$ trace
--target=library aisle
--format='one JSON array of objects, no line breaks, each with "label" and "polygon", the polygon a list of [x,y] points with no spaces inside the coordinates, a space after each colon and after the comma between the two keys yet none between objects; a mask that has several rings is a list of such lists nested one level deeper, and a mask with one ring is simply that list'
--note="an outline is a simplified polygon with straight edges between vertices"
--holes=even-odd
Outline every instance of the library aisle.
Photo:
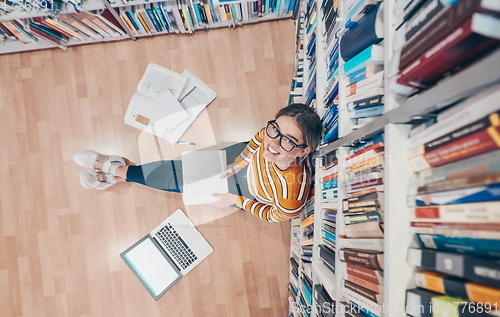
[{"label": "library aisle", "polygon": [[[229,211],[209,206],[188,206],[187,215],[200,220],[198,228],[214,249],[214,253],[185,277],[158,302],[154,301],[119,257],[120,253],[152,229],[178,208],[184,208],[180,195],[158,191],[135,184],[119,184],[105,191],[82,189],[77,176],[81,169],[72,160],[73,153],[83,149],[93,149],[106,154],[118,154],[140,164],[138,140],[140,131],[124,124],[123,117],[129,101],[148,63],[155,63],[178,72],[188,69],[219,94],[202,116],[209,123],[198,132],[199,137],[211,132],[219,145],[247,140],[287,102],[294,65],[294,25],[291,19],[239,27],[196,32],[192,35],[171,35],[72,47],[66,50],[52,49],[0,56],[0,170],[3,180],[0,185],[0,317],[88,317],[227,316],[285,316],[288,310],[287,289],[289,274],[290,223],[270,224],[242,211],[224,216]],[[196,149],[187,145],[177,145],[176,152]],[[196,142],[196,135],[188,141]]]}]

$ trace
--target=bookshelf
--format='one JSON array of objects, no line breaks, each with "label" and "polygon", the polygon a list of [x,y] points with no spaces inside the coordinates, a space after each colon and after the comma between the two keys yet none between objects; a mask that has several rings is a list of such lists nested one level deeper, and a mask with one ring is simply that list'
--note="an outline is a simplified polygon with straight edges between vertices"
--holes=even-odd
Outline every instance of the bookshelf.
[{"label": "bookshelf", "polygon": [[[87,0],[81,5],[77,5],[72,2],[63,3],[60,15],[54,15],[50,8],[46,8],[38,10],[22,10],[17,7],[0,6],[0,54],[51,48],[60,48],[65,49],[70,46],[109,41],[129,39],[135,40],[142,37],[172,34],[187,33],[214,28],[227,27],[234,27],[246,24],[289,18],[294,8],[295,0],[232,2],[217,4],[211,0],[143,1]],[[54,20],[58,25],[47,24],[47,19]],[[0,0],[0,5],[5,3]]]},{"label": "bookshelf", "polygon": [[[313,155],[316,169],[314,201],[315,206],[314,247],[312,262],[312,275],[313,284],[322,286],[331,297],[336,308],[336,316],[416,316],[405,310],[407,303],[407,290],[415,288],[414,273],[423,269],[415,267],[408,258],[409,249],[418,247],[413,228],[410,224],[414,219],[406,198],[416,189],[418,174],[412,171],[408,163],[406,143],[416,127],[433,118],[444,110],[451,109],[466,98],[475,96],[486,89],[500,83],[500,48],[491,48],[473,58],[459,70],[425,89],[396,85],[396,76],[400,49],[395,26],[401,18],[395,15],[410,3],[421,3],[423,10],[429,1],[382,0],[380,5],[383,10],[384,80],[384,113],[367,123],[356,127],[355,120],[351,119],[347,99],[349,92],[346,87],[350,84],[344,75],[343,66],[345,62],[339,57],[338,73],[336,77],[338,82],[338,96],[335,102],[325,103],[331,84],[329,69],[332,45],[323,18],[327,11],[323,10],[322,1],[317,0],[316,51],[317,66],[314,70],[304,67],[304,87],[311,76],[308,71],[316,71],[316,98],[312,103],[320,117],[325,118],[331,106],[338,106],[338,138],[323,143]],[[357,305],[369,311],[354,312],[341,305],[353,299],[345,296],[339,245],[343,245],[347,229],[343,217],[343,202],[349,195],[343,183],[350,173],[345,161],[355,148],[379,135],[383,135],[383,191],[384,195],[383,212],[384,227],[383,238],[383,277],[380,306],[382,312],[378,314],[368,302]],[[318,246],[323,244],[322,237],[323,209],[337,209],[336,225],[335,274],[326,268],[319,255]],[[349,21],[357,20],[366,15],[369,10],[362,14],[363,8],[356,8],[358,14],[348,14],[348,7],[352,8],[355,2],[371,5],[379,1],[362,1],[340,0],[331,2],[339,7],[333,28],[339,37],[347,34]],[[337,160],[338,180],[337,201],[323,202],[321,176],[329,156],[335,156]],[[333,316],[326,313],[314,302],[309,312],[299,311],[291,307],[289,316]],[[302,0],[302,8],[306,6],[307,0]],[[485,6],[493,2],[483,1]],[[357,24],[350,22],[351,29]]]}]

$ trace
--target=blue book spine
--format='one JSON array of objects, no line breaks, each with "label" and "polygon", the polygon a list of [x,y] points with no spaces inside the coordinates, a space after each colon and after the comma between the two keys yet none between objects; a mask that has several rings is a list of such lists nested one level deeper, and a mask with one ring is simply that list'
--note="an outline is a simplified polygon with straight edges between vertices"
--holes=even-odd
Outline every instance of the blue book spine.
[{"label": "blue book spine", "polygon": [[446,205],[468,203],[482,202],[499,201],[500,199],[500,184],[494,184],[496,185],[481,186],[456,190],[418,195],[415,198],[415,206],[429,206]]},{"label": "blue book spine", "polygon": [[473,256],[500,258],[500,240],[478,239],[463,237],[453,237],[437,234],[428,234],[416,233],[416,239],[420,246],[427,249],[435,249],[435,250],[465,254]]},{"label": "blue book spine", "polygon": [[336,210],[326,209],[324,210],[323,211],[323,219],[334,222],[336,221],[336,216],[337,212]]},{"label": "blue book spine", "polygon": [[161,32],[162,31],[162,27],[160,26],[159,21],[157,21],[156,17],[151,8],[145,8],[145,10],[153,24],[157,32]]},{"label": "blue book spine", "polygon": [[350,118],[356,118],[369,117],[381,115],[384,113],[384,105],[380,105],[378,106],[370,107],[357,110],[348,111],[350,112]]},{"label": "blue book spine", "polygon": [[358,153],[358,152],[363,150],[373,145],[384,141],[383,135],[381,134],[356,147],[351,151],[353,152],[352,154]]},{"label": "blue book spine", "polygon": [[135,14],[135,12],[133,11],[126,11],[125,13],[129,18],[129,19],[137,30],[141,30],[145,31],[144,27],[142,25]]},{"label": "blue book spine", "polygon": [[342,36],[340,43],[340,52],[344,61],[348,61],[361,52],[367,47],[381,41],[382,37],[378,34],[375,28],[377,15],[381,4],[379,2],[372,10]]},{"label": "blue book spine", "polygon": [[324,137],[323,138],[322,142],[325,143],[330,143],[338,139],[338,121],[336,121],[332,127],[326,132]]},{"label": "blue book spine", "polygon": [[364,67],[360,69],[351,73],[352,74],[347,75],[347,80],[349,85],[360,81],[366,78],[366,67]]},{"label": "blue book spine", "polygon": [[333,179],[326,181],[322,182],[322,190],[327,190],[331,189],[338,188],[338,183],[337,179]]},{"label": "blue book spine", "polygon": [[298,0],[290,0],[288,7],[288,12],[294,11],[293,10],[295,6],[295,2]]},{"label": "blue book spine", "polygon": [[375,45],[371,45],[365,49],[360,53],[355,56],[348,61],[344,63],[344,72],[348,72],[354,69],[359,65],[365,63],[371,59],[372,59],[373,55],[373,51],[379,47]]},{"label": "blue book spine", "polygon": [[322,229],[322,237],[326,239],[334,244],[336,244],[336,236],[327,231]]}]

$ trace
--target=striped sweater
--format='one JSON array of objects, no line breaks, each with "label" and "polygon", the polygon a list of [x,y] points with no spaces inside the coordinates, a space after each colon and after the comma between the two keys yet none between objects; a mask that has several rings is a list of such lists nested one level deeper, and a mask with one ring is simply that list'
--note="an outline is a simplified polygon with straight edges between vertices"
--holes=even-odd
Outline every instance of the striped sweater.
[{"label": "striped sweater", "polygon": [[310,184],[310,174],[306,166],[303,165],[293,166],[283,171],[278,168],[274,163],[267,161],[264,157],[264,144],[265,128],[263,128],[253,137],[239,156],[235,159],[235,163],[243,167],[249,165],[247,178],[250,192],[254,195],[257,200],[255,200],[240,196],[236,204],[241,208],[264,220],[271,222],[275,222],[284,221],[298,216],[305,206],[308,196]]}]

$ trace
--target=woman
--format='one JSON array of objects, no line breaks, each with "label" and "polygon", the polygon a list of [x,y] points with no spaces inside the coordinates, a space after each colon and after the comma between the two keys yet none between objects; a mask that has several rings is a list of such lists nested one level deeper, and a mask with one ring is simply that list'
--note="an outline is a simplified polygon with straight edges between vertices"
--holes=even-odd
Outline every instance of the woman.
[{"label": "woman", "polygon": [[[239,173],[246,173],[247,184],[249,193],[242,194],[235,191],[225,194],[213,194],[221,199],[213,204],[220,207],[235,205],[266,221],[273,222],[283,221],[296,217],[303,210],[308,197],[311,179],[311,165],[307,157],[318,147],[322,133],[322,125],[319,116],[308,106],[301,104],[293,104],[279,110],[274,120],[270,121],[252,139],[222,174],[221,177],[232,177]],[[75,162],[83,167],[94,168],[94,171],[85,171],[80,174],[81,185],[87,188],[105,189],[117,182],[123,181],[134,182],[166,191],[180,192],[182,188],[179,184],[182,179],[180,161],[162,161],[149,163],[141,166],[127,165],[124,158],[117,156],[106,156],[93,151],[79,151],[74,157]]]}]

